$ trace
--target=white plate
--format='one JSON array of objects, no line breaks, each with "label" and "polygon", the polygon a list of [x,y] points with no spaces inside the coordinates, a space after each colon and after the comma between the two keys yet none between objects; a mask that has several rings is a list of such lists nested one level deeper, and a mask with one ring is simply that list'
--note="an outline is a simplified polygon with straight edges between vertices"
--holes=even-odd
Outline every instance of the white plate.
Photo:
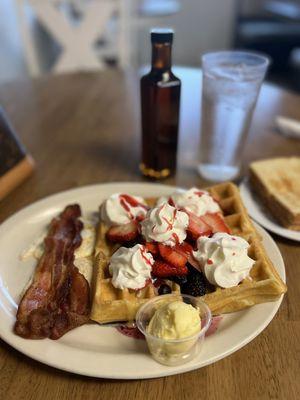
[{"label": "white plate", "polygon": [[268,211],[261,203],[260,201],[250,188],[248,183],[246,180],[241,183],[239,187],[241,196],[250,216],[256,221],[264,227],[272,232],[277,234],[288,239],[300,241],[300,233],[289,229],[284,228],[280,225],[278,223]]},{"label": "white plate", "polygon": [[[95,211],[102,200],[114,192],[126,192],[134,195],[151,196],[167,195],[175,189],[170,186],[140,183],[116,183],[89,186],[71,190],[54,195],[37,202],[15,214],[0,226],[0,337],[16,349],[30,357],[48,365],[64,370],[84,375],[107,378],[130,379],[140,379],[158,377],[181,373],[202,367],[225,357],[241,348],[257,336],[270,322],[279,308],[282,299],[275,302],[258,305],[244,311],[225,316],[217,332],[206,339],[202,352],[196,359],[182,366],[169,367],[158,364],[149,356],[144,340],[136,340],[124,336],[111,327],[103,327],[96,324],[85,325],[70,332],[57,341],[47,340],[26,340],[12,333],[19,296],[32,273],[35,265],[32,261],[23,262],[19,261],[19,255],[42,231],[51,218],[69,203],[79,202],[85,212]],[[285,278],[284,264],[280,252],[271,237],[261,228],[257,226],[269,255],[284,280]]]}]

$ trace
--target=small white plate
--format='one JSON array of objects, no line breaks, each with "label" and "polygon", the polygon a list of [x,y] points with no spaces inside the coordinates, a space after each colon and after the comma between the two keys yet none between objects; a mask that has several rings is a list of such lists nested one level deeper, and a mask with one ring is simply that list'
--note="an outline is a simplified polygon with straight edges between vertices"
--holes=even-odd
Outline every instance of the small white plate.
[{"label": "small white plate", "polygon": [[300,232],[299,232],[284,228],[279,224],[262,204],[258,198],[253,192],[248,183],[245,179],[239,186],[241,196],[244,203],[250,216],[262,226],[270,231],[288,239],[291,239],[296,241],[300,241]]},{"label": "small white plate", "polygon": [[[275,302],[261,304],[245,310],[224,317],[217,332],[206,339],[201,354],[188,363],[181,366],[171,367],[160,365],[152,359],[143,340],[138,340],[122,336],[114,327],[104,327],[97,324],[88,324],[71,331],[58,340],[26,340],[14,334],[13,329],[17,307],[22,290],[35,268],[35,261],[20,262],[19,254],[31,244],[33,240],[41,234],[51,218],[63,209],[67,204],[78,202],[85,213],[97,210],[100,203],[112,193],[121,192],[148,197],[167,195],[174,191],[174,187],[155,184],[135,183],[116,183],[82,187],[57,194],[37,202],[15,214],[0,226],[0,337],[16,349],[34,359],[54,367],[79,374],[96,377],[123,379],[141,379],[166,376],[190,371],[218,361],[236,351],[254,339],[270,322],[279,308],[282,298]],[[257,226],[267,252],[283,280],[285,280],[284,263],[278,248],[270,236],[261,228]]]}]

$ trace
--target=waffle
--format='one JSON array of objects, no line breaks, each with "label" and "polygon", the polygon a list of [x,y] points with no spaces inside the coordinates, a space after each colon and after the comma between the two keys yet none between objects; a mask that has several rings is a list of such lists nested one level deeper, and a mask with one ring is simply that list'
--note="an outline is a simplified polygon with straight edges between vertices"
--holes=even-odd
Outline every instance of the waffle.
[{"label": "waffle", "polygon": [[232,233],[232,234],[243,237],[250,245],[247,255],[256,261],[250,272],[250,277],[244,280],[237,286],[230,288],[217,288],[212,292],[203,296],[203,300],[207,303],[214,315],[238,311],[256,304],[277,300],[286,291],[286,287],[266,253],[262,243],[261,238],[254,227],[242,202],[238,189],[234,184],[227,182],[206,189],[211,193],[211,194],[219,203],[224,215],[224,218]]},{"label": "waffle", "polygon": [[[106,240],[106,233],[108,228],[104,223],[99,222],[97,238],[95,247],[94,266],[93,293],[93,300],[90,318],[99,323],[106,323],[120,321],[133,321],[140,306],[150,299],[157,295],[156,290],[153,285],[149,285],[144,288],[139,290],[123,289],[123,290],[116,288],[112,285],[108,269],[109,261],[111,256],[121,245],[113,244]],[[166,281],[172,290],[172,293],[180,293],[180,287],[172,281]],[[148,204],[153,206],[153,201],[149,201]]]},{"label": "waffle", "polygon": [[[286,291],[286,287],[267,255],[262,245],[261,238],[255,229],[240,198],[238,189],[233,183],[223,183],[206,189],[219,203],[226,222],[234,235],[240,236],[247,240],[250,245],[248,252],[249,256],[256,261],[250,272],[250,277],[244,280],[236,287],[225,289],[219,287],[204,296],[203,300],[207,303],[214,315],[225,313],[234,312],[256,304],[276,300]],[[133,320],[139,307],[150,298],[156,295],[154,288],[150,286],[138,291],[117,289],[112,285],[108,272],[108,265],[110,257],[118,247],[106,241],[106,234],[108,227],[101,223],[99,225],[95,251],[95,271],[93,304],[91,314],[91,319],[101,323],[117,321]],[[169,282],[172,286],[172,291],[180,294],[180,287],[173,282]],[[147,203],[152,207],[155,203],[155,199],[148,199]]]}]

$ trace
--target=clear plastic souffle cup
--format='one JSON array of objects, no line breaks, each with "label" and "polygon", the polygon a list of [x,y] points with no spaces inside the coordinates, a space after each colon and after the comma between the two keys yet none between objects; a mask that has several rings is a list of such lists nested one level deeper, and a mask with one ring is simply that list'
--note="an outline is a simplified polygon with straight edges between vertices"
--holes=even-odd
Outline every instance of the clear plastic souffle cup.
[{"label": "clear plastic souffle cup", "polygon": [[[146,302],[138,311],[136,317],[136,324],[138,328],[144,335],[148,345],[149,351],[155,360],[162,364],[170,366],[174,366],[183,364],[189,361],[199,354],[205,338],[205,334],[211,323],[211,311],[204,301],[199,298],[188,295],[178,294],[168,294],[155,297]],[[167,303],[173,302],[176,301],[182,301],[193,306],[199,313],[201,321],[201,326],[198,332],[194,335],[178,339],[166,339],[160,338],[149,333],[147,329],[151,319],[156,311]]]}]

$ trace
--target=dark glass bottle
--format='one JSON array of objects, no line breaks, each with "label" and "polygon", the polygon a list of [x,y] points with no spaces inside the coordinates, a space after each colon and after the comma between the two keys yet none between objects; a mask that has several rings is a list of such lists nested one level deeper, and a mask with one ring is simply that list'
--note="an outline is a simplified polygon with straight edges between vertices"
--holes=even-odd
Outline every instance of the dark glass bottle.
[{"label": "dark glass bottle", "polygon": [[142,161],[140,165],[141,172],[146,176],[157,179],[165,178],[174,173],[176,169],[176,164],[178,133],[180,98],[181,82],[171,71],[171,55],[173,36],[173,31],[169,29],[158,29],[151,31],[152,53],[152,67],[150,72],[141,78],[141,100],[142,122]]}]

